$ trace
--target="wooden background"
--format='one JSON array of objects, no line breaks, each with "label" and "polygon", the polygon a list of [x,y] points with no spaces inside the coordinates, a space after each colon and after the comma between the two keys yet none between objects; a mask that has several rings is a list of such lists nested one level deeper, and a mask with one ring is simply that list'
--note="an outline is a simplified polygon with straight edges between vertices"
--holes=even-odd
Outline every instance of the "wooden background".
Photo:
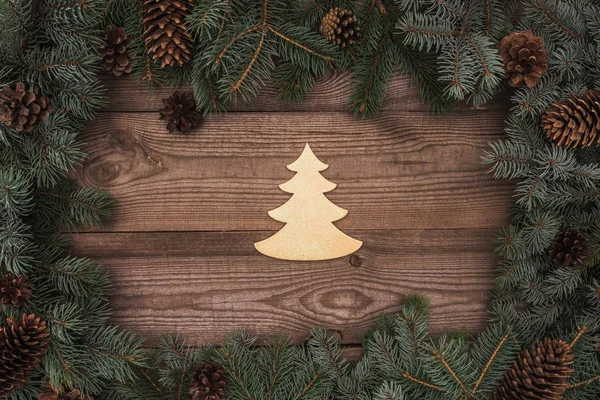
[{"label": "wooden background", "polygon": [[[488,294],[498,259],[494,254],[493,234],[508,221],[513,183],[493,180],[480,159],[489,142],[501,138],[508,102],[499,98],[480,110],[462,106],[455,115],[442,117],[431,115],[405,77],[397,77],[390,86],[388,98],[379,117],[357,122],[346,110],[349,87],[349,75],[332,74],[321,80],[304,104],[288,105],[277,101],[275,90],[267,88],[253,104],[238,104],[227,114],[206,120],[200,129],[189,136],[168,134],[157,112],[169,90],[151,92],[131,79],[105,79],[111,103],[83,133],[88,158],[76,175],[81,183],[109,190],[119,201],[116,217],[106,223],[105,230],[74,234],[74,253],[95,259],[104,266],[114,280],[113,323],[139,331],[152,341],[165,332],[183,335],[193,345],[222,342],[231,331],[243,326],[265,338],[287,333],[300,342],[314,325],[337,331],[346,345],[355,345],[381,312],[397,313],[406,294],[425,293],[433,300],[433,332],[459,328],[475,333],[485,325]],[[284,167],[299,156],[306,142],[330,168],[322,174],[339,187],[327,195],[334,203],[349,210],[348,216],[335,225],[365,245],[353,256],[322,262],[287,262],[268,258],[255,251],[253,243],[270,236],[284,225],[269,218],[266,212],[284,203],[290,196],[276,187],[294,175]]]}]

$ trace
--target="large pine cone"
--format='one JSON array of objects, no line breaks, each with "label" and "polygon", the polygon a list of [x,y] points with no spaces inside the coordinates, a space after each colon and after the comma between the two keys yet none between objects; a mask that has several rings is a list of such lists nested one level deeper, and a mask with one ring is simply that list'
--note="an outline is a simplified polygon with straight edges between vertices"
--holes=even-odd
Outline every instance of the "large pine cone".
[{"label": "large pine cone", "polygon": [[534,87],[540,80],[542,75],[548,70],[548,62],[549,54],[547,50],[542,49],[543,43],[543,39],[534,35],[530,30],[521,32],[514,32],[502,39],[499,48],[499,53],[503,62],[505,70],[505,78],[510,86],[515,87],[520,87],[524,82],[528,88]]},{"label": "large pine cone", "polygon": [[101,66],[103,70],[112,74],[118,77],[124,74],[132,73],[132,66],[127,53],[127,48],[130,44],[131,40],[122,27],[110,26],[106,27],[105,44],[100,47],[100,54],[102,61]]},{"label": "large pine cone", "polygon": [[331,9],[323,18],[319,30],[322,35],[333,44],[343,47],[357,43],[360,39],[359,32],[360,28],[356,16],[349,10],[340,9],[336,7]]},{"label": "large pine cone", "polygon": [[562,399],[562,395],[568,384],[568,379],[572,371],[573,355],[569,346],[566,342],[547,338],[543,341],[538,340],[528,348],[522,349],[512,367],[507,372],[499,387],[496,396],[497,400],[555,400]]},{"label": "large pine cone", "polygon": [[188,133],[193,129],[199,127],[202,120],[202,114],[197,111],[193,95],[192,93],[181,93],[176,91],[175,93],[168,98],[162,100],[165,107],[159,111],[161,116],[160,119],[168,121],[167,128],[170,133],[177,131],[184,133]]},{"label": "large pine cone", "polygon": [[4,305],[19,306],[23,305],[26,300],[30,298],[31,295],[30,282],[23,276],[16,277],[13,273],[8,273],[3,276],[0,276],[0,300]]},{"label": "large pine cone", "polygon": [[0,330],[0,396],[5,396],[11,394],[16,389],[20,388],[24,383],[28,381],[28,375],[30,371],[38,367],[43,357],[47,351],[47,346],[50,341],[50,333],[44,321],[32,314],[22,314],[18,321],[11,318],[7,319],[7,325]]},{"label": "large pine cone", "polygon": [[43,377],[39,394],[38,392],[37,400],[93,400],[95,399],[91,396],[82,395],[81,391],[77,389],[62,393],[57,392],[55,388],[51,385],[49,380],[47,377]]},{"label": "large pine cone", "polygon": [[193,5],[193,0],[143,0],[143,19],[145,43],[148,52],[154,62],[160,62],[161,68],[178,65],[181,66],[190,62],[193,43],[193,38],[186,30],[185,19],[191,12]]},{"label": "large pine cone", "polygon": [[574,265],[583,265],[586,252],[587,252],[587,241],[581,232],[574,230],[567,230],[560,232],[554,240],[549,251],[549,257],[555,264],[567,267]]},{"label": "large pine cone", "polygon": [[18,82],[13,90],[10,86],[6,85],[0,91],[0,122],[7,126],[12,127],[21,132],[29,132],[36,126],[39,121],[44,121],[52,110],[47,97],[39,96],[38,89],[29,90],[24,82]]},{"label": "large pine cone", "polygon": [[225,371],[220,364],[205,363],[204,365],[198,367],[192,374],[190,385],[189,393],[193,396],[193,400],[223,400],[227,394],[226,389],[228,382]]},{"label": "large pine cone", "polygon": [[589,90],[582,96],[571,95],[566,101],[555,101],[542,117],[542,126],[548,138],[556,142],[558,146],[575,147],[600,146],[600,93],[594,90]]}]

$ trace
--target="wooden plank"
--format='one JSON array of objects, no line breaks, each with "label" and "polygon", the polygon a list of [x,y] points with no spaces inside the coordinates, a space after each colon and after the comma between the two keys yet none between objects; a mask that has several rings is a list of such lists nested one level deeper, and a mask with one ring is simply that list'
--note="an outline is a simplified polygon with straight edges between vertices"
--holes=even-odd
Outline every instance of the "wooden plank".
[{"label": "wooden plank", "polygon": [[89,156],[75,176],[82,184],[105,188],[121,202],[116,215],[105,227],[111,231],[155,231],[278,230],[282,225],[267,216],[267,211],[286,203],[290,196],[277,187],[294,175],[284,167],[299,156],[306,142],[310,144],[316,155],[331,166],[322,175],[339,186],[327,198],[349,211],[349,215],[336,224],[343,229],[497,228],[507,222],[514,187],[512,182],[493,180],[480,160],[489,142],[501,138],[505,113],[501,112],[473,113],[438,118],[427,113],[387,113],[369,121],[356,121],[346,113],[232,113],[207,120],[200,130],[191,135],[169,135],[155,113],[104,113],[87,127],[83,136]]},{"label": "wooden plank", "polygon": [[356,254],[341,259],[318,262],[292,262],[267,258],[254,250],[253,243],[268,236],[273,232],[162,232],[140,233],[89,233],[73,235],[75,254],[89,257],[103,264],[111,276],[115,287],[112,304],[114,312],[113,323],[138,331],[154,341],[163,333],[179,334],[188,339],[191,345],[222,342],[231,331],[244,327],[264,338],[287,334],[297,341],[305,339],[311,327],[320,326],[339,332],[343,343],[357,343],[362,335],[372,327],[377,316],[382,312],[395,313],[399,311],[404,296],[415,293],[427,294],[432,299],[432,332],[437,333],[451,329],[464,329],[469,332],[477,332],[485,326],[487,318],[488,289],[492,288],[494,267],[498,258],[493,254],[492,230],[353,230],[350,234],[366,243]]},{"label": "wooden plank", "polygon": [[[302,103],[287,103],[279,99],[277,89],[269,83],[261,90],[258,96],[249,103],[245,103],[241,100],[228,106],[229,111],[263,112],[268,111],[301,111],[348,112],[348,104],[351,91],[351,84],[352,75],[348,72],[331,72],[316,82],[315,86]],[[161,99],[168,97],[175,89],[167,87],[157,87],[149,91],[145,82],[141,82],[130,76],[119,78],[103,75],[102,80],[107,89],[108,105],[103,111],[129,112],[136,111],[156,112],[163,107]],[[386,99],[382,107],[382,111],[428,111],[428,106],[422,102],[418,87],[411,85],[409,77],[397,75],[389,84]],[[476,108],[469,105],[462,105],[456,108],[458,112],[475,109],[482,110],[507,110],[509,106],[509,94],[504,92],[484,106]],[[185,86],[181,90],[191,90],[190,86]]]},{"label": "wooden plank", "polygon": [[343,357],[349,361],[354,362],[355,362],[359,361],[362,357],[364,353],[364,350],[362,346],[352,345],[342,346],[342,353]]}]

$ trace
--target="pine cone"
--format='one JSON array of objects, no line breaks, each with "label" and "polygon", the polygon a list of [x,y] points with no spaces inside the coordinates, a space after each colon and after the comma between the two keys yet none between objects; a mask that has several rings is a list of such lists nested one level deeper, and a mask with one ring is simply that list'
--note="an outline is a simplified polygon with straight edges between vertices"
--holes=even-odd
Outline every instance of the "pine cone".
[{"label": "pine cone", "polygon": [[566,342],[547,338],[543,341],[538,340],[528,348],[522,349],[513,365],[507,372],[499,387],[496,397],[497,400],[555,400],[562,399],[562,395],[568,384],[568,379],[572,371],[573,355],[569,346]]},{"label": "pine cone", "polygon": [[100,47],[100,54],[102,61],[101,66],[104,71],[111,73],[115,76],[131,73],[132,69],[132,65],[127,54],[127,48],[130,44],[131,40],[126,33],[123,27],[110,26],[106,27],[105,44]]},{"label": "pine cone", "polygon": [[47,97],[38,96],[38,89],[28,90],[25,83],[19,81],[13,90],[10,86],[6,85],[0,91],[0,122],[7,126],[12,127],[21,132],[30,132],[38,122],[46,120],[47,116],[52,110]]},{"label": "pine cone", "polygon": [[0,300],[4,305],[19,306],[23,305],[26,300],[30,298],[31,295],[30,282],[23,276],[16,277],[13,273],[8,273],[3,276],[0,276]]},{"label": "pine cone", "polygon": [[202,114],[196,111],[195,101],[192,93],[181,93],[176,91],[175,93],[168,98],[162,100],[165,107],[160,110],[161,120],[168,120],[167,128],[170,133],[172,133],[176,130],[183,133],[187,133],[191,130],[199,127],[202,120]]},{"label": "pine cone", "polygon": [[219,400],[224,399],[227,394],[226,388],[229,383],[224,370],[220,364],[205,363],[204,365],[198,367],[192,374],[190,385],[189,393],[193,396],[193,400]]},{"label": "pine cone", "polygon": [[540,80],[542,75],[548,70],[548,62],[549,54],[547,50],[542,49],[543,43],[543,39],[534,35],[530,30],[521,32],[514,32],[502,39],[499,46],[499,53],[503,62],[505,70],[505,79],[508,79],[508,84],[513,87],[520,87],[524,82],[528,88],[534,87]]},{"label": "pine cone", "polygon": [[586,252],[587,252],[587,241],[581,232],[574,230],[566,230],[559,233],[552,244],[549,250],[549,257],[555,264],[567,267],[574,265],[583,265]]},{"label": "pine cone", "polygon": [[28,375],[30,371],[38,367],[43,357],[47,351],[47,346],[50,341],[50,333],[44,321],[32,314],[22,314],[18,321],[11,318],[7,319],[7,325],[0,330],[0,396],[5,396],[12,393],[28,381]]},{"label": "pine cone", "polygon": [[186,30],[185,19],[191,12],[193,5],[193,0],[143,0],[143,19],[145,44],[149,54],[154,62],[160,62],[162,69],[166,66],[172,67],[176,65],[182,66],[190,62],[193,43],[193,38]]},{"label": "pine cone", "polygon": [[360,28],[356,17],[352,11],[341,9],[336,7],[331,9],[323,18],[319,30],[322,35],[333,44],[343,47],[357,43],[360,39],[359,32]]},{"label": "pine cone", "polygon": [[542,117],[542,126],[548,138],[553,141],[559,146],[574,147],[600,146],[600,92],[593,90],[589,90],[582,96],[571,95],[566,101],[557,101],[552,104]]},{"label": "pine cone", "polygon": [[47,377],[43,377],[39,394],[38,392],[37,400],[94,400],[93,396],[87,396],[82,394],[80,390],[76,389],[75,390],[71,390],[65,393],[61,393],[57,392],[55,388],[51,385],[49,380]]}]

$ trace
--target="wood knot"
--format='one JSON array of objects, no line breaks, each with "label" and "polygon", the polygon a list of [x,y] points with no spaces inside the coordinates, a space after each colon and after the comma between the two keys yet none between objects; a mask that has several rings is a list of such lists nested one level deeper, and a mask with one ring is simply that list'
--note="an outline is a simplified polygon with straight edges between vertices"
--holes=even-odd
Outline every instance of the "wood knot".
[{"label": "wood knot", "polygon": [[95,185],[100,186],[105,186],[119,177],[121,173],[122,166],[120,162],[112,162],[104,159],[101,157],[94,160],[88,164],[86,171],[90,179]]},{"label": "wood knot", "polygon": [[99,147],[96,154],[90,156],[89,160],[85,163],[83,172],[90,185],[101,187],[121,185],[135,180],[147,178],[166,171],[160,156],[152,154],[141,141],[131,134],[124,130],[117,130],[106,137],[106,145]]},{"label": "wood knot", "polygon": [[321,294],[320,299],[320,304],[327,309],[331,311],[335,311],[336,314],[343,317],[353,317],[368,309],[373,300],[367,295],[356,289],[344,288],[340,288],[336,289],[333,289]]},{"label": "wood knot", "polygon": [[350,265],[356,268],[360,268],[362,265],[362,261],[360,257],[355,254],[353,254],[349,257],[349,261]]},{"label": "wood knot", "polygon": [[107,137],[107,141],[110,145],[114,146],[123,151],[134,151],[136,146],[137,142],[127,131],[123,130],[118,130],[112,133]]}]

